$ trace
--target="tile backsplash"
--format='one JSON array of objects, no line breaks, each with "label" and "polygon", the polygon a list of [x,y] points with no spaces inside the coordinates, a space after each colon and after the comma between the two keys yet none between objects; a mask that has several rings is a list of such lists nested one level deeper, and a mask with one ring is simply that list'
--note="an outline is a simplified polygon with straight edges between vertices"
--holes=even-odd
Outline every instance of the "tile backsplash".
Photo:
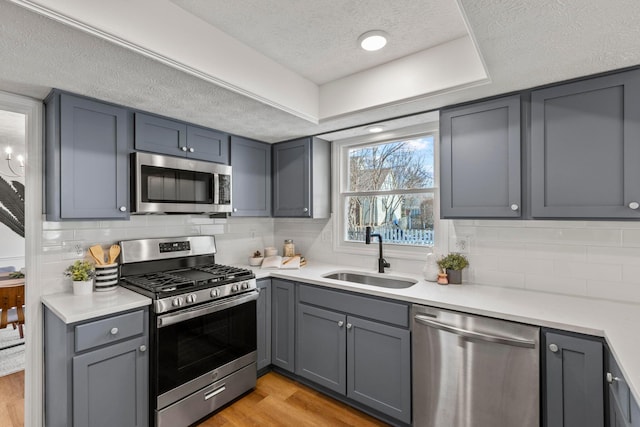
[{"label": "tile backsplash", "polygon": [[479,284],[518,288],[564,294],[633,302],[640,302],[640,223],[627,221],[502,221],[480,220],[454,220],[450,232],[450,244],[452,248],[458,236],[469,241],[470,266],[465,277],[469,280]]}]

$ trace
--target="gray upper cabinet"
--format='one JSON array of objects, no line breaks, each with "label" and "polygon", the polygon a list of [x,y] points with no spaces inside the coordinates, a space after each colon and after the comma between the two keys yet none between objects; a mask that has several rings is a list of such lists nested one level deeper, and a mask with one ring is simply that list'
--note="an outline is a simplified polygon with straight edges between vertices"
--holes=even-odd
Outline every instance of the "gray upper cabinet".
[{"label": "gray upper cabinet", "polygon": [[257,281],[257,288],[260,293],[257,303],[257,370],[259,371],[264,368],[268,367],[271,363],[271,279],[261,279]]},{"label": "gray upper cabinet", "polygon": [[229,138],[228,134],[211,129],[204,128],[173,120],[138,112],[135,115],[135,149],[139,150],[182,157],[227,164],[229,163]]},{"label": "gray upper cabinet", "polygon": [[109,425],[125,427],[147,427],[149,411],[148,344],[148,314],[146,308],[113,315],[97,320],[90,320],[67,325],[46,307],[44,311],[45,423],[51,427],[85,427]]},{"label": "gray upper cabinet", "polygon": [[132,148],[132,131],[130,113],[124,108],[64,93],[53,92],[45,101],[46,111],[46,139],[45,170],[46,212],[47,220],[112,219],[129,219],[129,153]]},{"label": "gray upper cabinet", "polygon": [[533,217],[546,218],[627,218],[640,219],[640,105],[640,70],[627,72],[534,91],[531,96],[531,213]]},{"label": "gray upper cabinet", "polygon": [[520,97],[518,95],[442,111],[440,116],[441,140],[440,153],[441,217],[446,218],[518,218],[522,215],[521,186],[521,139],[520,116]]},{"label": "gray upper cabinet", "polygon": [[233,177],[232,181],[233,207],[232,215],[250,217],[271,217],[271,145],[265,143],[235,136],[231,136],[231,163]]},{"label": "gray upper cabinet", "polygon": [[604,417],[604,397],[603,346],[601,342],[597,340],[545,331],[546,350],[543,354],[546,362],[546,372],[545,407],[546,427],[603,427],[605,422]]},{"label": "gray upper cabinet", "polygon": [[271,350],[271,361],[273,365],[291,372],[295,372],[295,283],[273,278],[271,285],[272,298],[271,313],[272,317],[271,334],[272,339]]},{"label": "gray upper cabinet", "polygon": [[273,217],[299,217],[328,218],[330,214],[330,143],[314,137],[307,137],[299,139],[273,144]]}]

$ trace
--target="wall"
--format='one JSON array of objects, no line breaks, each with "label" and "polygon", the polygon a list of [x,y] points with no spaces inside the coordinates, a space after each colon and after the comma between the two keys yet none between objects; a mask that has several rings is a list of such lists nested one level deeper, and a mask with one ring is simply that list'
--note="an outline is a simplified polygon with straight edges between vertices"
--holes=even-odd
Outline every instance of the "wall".
[{"label": "wall", "polygon": [[[25,267],[25,239],[0,222],[0,267],[14,266],[17,271]],[[4,178],[9,183],[15,180],[24,184],[24,177],[18,178]],[[1,206],[0,209],[4,209]]]},{"label": "wall", "polygon": [[88,248],[95,244],[101,244],[105,249],[121,240],[158,237],[198,235],[216,235],[217,252],[216,261],[225,264],[246,264],[248,256],[255,250],[273,245],[273,219],[242,219],[238,218],[220,219],[212,219],[202,215],[142,215],[133,217],[128,221],[89,221],[43,222],[42,239],[42,250],[40,257],[42,272],[41,290],[43,295],[70,290],[72,283],[62,275],[65,268],[77,259],[83,259]]},{"label": "wall", "polygon": [[470,266],[465,274],[467,280],[480,284],[632,302],[640,302],[640,223],[629,221],[515,221],[455,220],[451,229],[450,242],[458,236],[468,237]]}]

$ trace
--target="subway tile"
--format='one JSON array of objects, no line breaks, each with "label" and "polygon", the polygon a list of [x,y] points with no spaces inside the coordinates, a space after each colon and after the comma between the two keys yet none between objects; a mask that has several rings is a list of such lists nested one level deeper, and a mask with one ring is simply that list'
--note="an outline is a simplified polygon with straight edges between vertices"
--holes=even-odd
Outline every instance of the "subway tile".
[{"label": "subway tile", "polygon": [[622,245],[626,247],[640,247],[640,229],[627,229],[622,231]]},{"label": "subway tile", "polygon": [[65,240],[74,240],[74,230],[44,230],[42,233],[42,245],[48,246],[55,245],[60,245]]},{"label": "subway tile", "polygon": [[531,258],[572,261],[586,261],[587,257],[587,250],[586,246],[570,245],[546,244],[542,243],[527,243],[525,246],[525,255]]},{"label": "subway tile", "polygon": [[626,264],[622,266],[622,282],[633,284],[640,284],[640,262],[639,262],[632,265]]},{"label": "subway tile", "polygon": [[588,296],[601,299],[605,299],[626,302],[640,302],[640,284],[628,284],[596,280],[588,280]]},{"label": "subway tile", "polygon": [[205,235],[216,235],[223,234],[225,231],[225,226],[222,224],[218,224],[216,225],[201,225],[199,226],[200,230],[200,234]]},{"label": "subway tile", "polygon": [[488,241],[475,239],[470,246],[470,254],[496,255],[500,256],[507,255],[524,254],[526,247],[524,243],[514,242],[506,242]]},{"label": "subway tile", "polygon": [[472,274],[472,279],[474,283],[485,285],[514,288],[524,288],[525,282],[525,277],[523,273],[518,273],[498,271],[480,270],[473,269]]},{"label": "subway tile", "polygon": [[574,278],[558,277],[551,274],[547,274],[543,275],[527,275],[525,279],[525,289],[553,293],[563,294],[583,296],[587,295],[587,279]]},{"label": "subway tile", "polygon": [[640,248],[624,247],[611,247],[589,246],[587,249],[587,262],[605,263],[612,264],[640,264]]},{"label": "subway tile", "polygon": [[585,221],[570,221],[548,220],[531,220],[529,221],[525,221],[525,227],[532,228],[587,228],[589,222]]},{"label": "subway tile", "polygon": [[493,255],[477,254],[473,254],[468,256],[469,260],[470,266],[478,270],[491,270],[495,271],[499,270],[499,257]]},{"label": "subway tile", "polygon": [[584,262],[572,262],[558,261],[558,260],[554,262],[554,267],[553,271],[555,276],[593,280],[620,281],[622,280],[622,266],[613,264],[588,263]]},{"label": "subway tile", "polygon": [[532,273],[537,273],[541,274],[553,272],[553,261],[544,259],[536,259],[524,257],[502,256],[499,259],[499,270],[507,272]]}]

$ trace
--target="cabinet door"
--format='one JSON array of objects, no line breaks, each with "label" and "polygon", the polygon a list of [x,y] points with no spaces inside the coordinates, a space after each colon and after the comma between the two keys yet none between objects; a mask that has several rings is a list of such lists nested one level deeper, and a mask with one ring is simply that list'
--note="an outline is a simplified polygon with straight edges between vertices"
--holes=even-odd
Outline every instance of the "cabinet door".
[{"label": "cabinet door", "polygon": [[296,362],[296,374],[336,392],[346,394],[346,365],[345,314],[338,313],[298,303],[297,317]]},{"label": "cabinet door", "polygon": [[546,348],[544,354],[546,362],[546,427],[604,427],[604,399],[603,349],[602,342],[549,332],[545,332]]},{"label": "cabinet door", "polygon": [[441,137],[441,216],[444,218],[521,217],[521,143],[520,120],[520,96],[513,96],[468,106],[444,111],[440,115]]},{"label": "cabinet door", "polygon": [[361,403],[406,423],[411,423],[411,347],[409,330],[402,329],[350,316],[347,319],[347,396]]},{"label": "cabinet door", "polygon": [[65,94],[61,94],[60,102],[60,219],[127,219],[129,215],[129,172],[128,168],[129,136],[129,117],[126,109],[104,104],[94,101]]},{"label": "cabinet door", "polygon": [[229,164],[229,135],[225,133],[195,126],[187,126],[187,157],[207,161],[225,164]]},{"label": "cabinet door", "polygon": [[640,104],[640,70],[628,72],[559,86],[532,92],[531,155],[532,217],[615,218],[629,218],[640,219],[640,210],[637,205],[640,200]]},{"label": "cabinet door", "polygon": [[277,279],[272,279],[271,291],[272,293],[272,337],[271,356],[272,364],[293,373],[295,369],[294,351],[295,337],[295,283]]},{"label": "cabinet door", "polygon": [[232,189],[232,199],[233,209],[232,216],[261,217],[269,217],[271,213],[271,145],[239,137],[231,136],[231,143]]},{"label": "cabinet door", "polygon": [[111,426],[128,427],[146,427],[148,423],[148,353],[143,349],[147,344],[146,338],[142,337],[73,357],[73,427],[107,427]]},{"label": "cabinet door", "polygon": [[263,279],[257,281],[257,288],[260,293],[257,303],[257,370],[268,367],[271,363],[271,279]]},{"label": "cabinet door", "polygon": [[274,184],[273,211],[274,217],[310,217],[312,209],[311,202],[311,138],[304,138],[290,141],[273,145]]},{"label": "cabinet door", "polygon": [[188,151],[187,142],[187,125],[183,123],[142,113],[135,113],[135,149],[150,152],[170,155],[184,157]]}]

